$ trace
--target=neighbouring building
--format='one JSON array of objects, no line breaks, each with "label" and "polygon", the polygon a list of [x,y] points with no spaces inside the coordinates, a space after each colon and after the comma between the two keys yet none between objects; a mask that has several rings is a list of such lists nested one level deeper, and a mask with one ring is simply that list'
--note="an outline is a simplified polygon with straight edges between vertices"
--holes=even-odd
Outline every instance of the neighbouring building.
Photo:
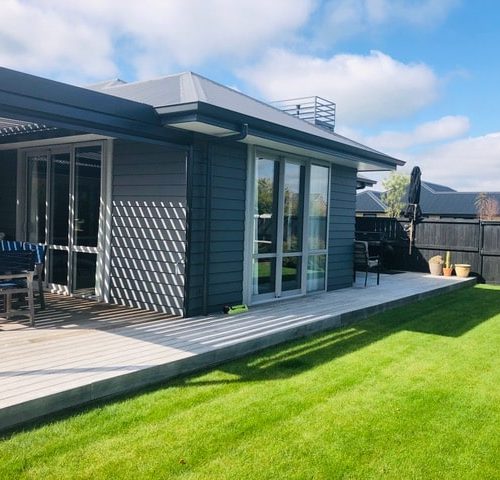
[{"label": "neighbouring building", "polygon": [[[422,181],[420,204],[423,217],[436,219],[443,218],[450,218],[469,219],[478,218],[478,210],[476,201],[481,192],[459,192],[449,187],[433,183]],[[383,192],[369,190],[365,190],[357,194],[356,203],[356,216],[370,217],[385,216],[386,207],[382,199]],[[489,198],[498,204],[500,208],[500,192],[483,192]],[[500,216],[500,209],[498,215]]]}]

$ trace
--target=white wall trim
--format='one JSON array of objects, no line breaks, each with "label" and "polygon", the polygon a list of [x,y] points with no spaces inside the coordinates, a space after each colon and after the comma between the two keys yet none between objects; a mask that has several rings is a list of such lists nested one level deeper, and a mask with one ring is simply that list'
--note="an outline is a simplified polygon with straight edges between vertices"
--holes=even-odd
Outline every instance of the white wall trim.
[{"label": "white wall trim", "polygon": [[[100,237],[101,242],[100,247],[102,255],[101,282],[96,282],[96,297],[100,300],[110,304],[111,252],[112,217],[113,156],[114,144],[113,139],[104,142],[103,149],[103,168],[102,173],[104,176],[104,186],[101,198],[103,211],[101,217],[103,233]],[[97,285],[99,283],[100,291],[97,290]]]},{"label": "white wall trim", "polygon": [[255,163],[256,151],[255,146],[249,144],[247,151],[247,173],[245,207],[245,221],[244,244],[243,286],[243,304],[251,304],[252,276],[252,260],[254,227],[253,223],[254,209],[254,189]]}]

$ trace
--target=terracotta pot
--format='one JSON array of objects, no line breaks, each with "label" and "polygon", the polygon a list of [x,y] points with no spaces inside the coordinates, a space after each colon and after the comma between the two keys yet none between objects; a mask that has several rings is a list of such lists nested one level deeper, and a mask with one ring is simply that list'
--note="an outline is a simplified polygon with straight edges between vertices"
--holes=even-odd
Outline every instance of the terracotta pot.
[{"label": "terracotta pot", "polygon": [[455,269],[457,277],[466,278],[469,276],[471,268],[471,264],[455,264]]},{"label": "terracotta pot", "polygon": [[443,275],[446,276],[452,276],[453,268],[454,267],[448,267],[450,268],[444,267],[443,268]]},{"label": "terracotta pot", "polygon": [[431,275],[440,276],[443,274],[443,265],[440,263],[430,263],[429,261],[429,267]]}]

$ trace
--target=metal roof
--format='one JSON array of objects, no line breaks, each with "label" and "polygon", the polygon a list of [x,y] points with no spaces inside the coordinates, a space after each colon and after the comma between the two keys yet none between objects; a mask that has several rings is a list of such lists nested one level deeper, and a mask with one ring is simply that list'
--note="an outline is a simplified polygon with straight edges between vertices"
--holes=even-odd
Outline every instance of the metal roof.
[{"label": "metal roof", "polygon": [[4,130],[0,131],[0,143],[8,144],[18,140],[5,140],[6,135],[18,135],[35,132],[39,135],[49,128],[58,130],[53,136],[64,135],[71,131],[162,143],[170,143],[176,134],[164,126],[173,126],[184,130],[199,132],[215,136],[225,136],[244,130],[246,134],[232,139],[283,151],[333,161],[363,170],[385,170],[394,169],[403,162],[366,146],[297,118],[254,98],[190,72],[128,84],[118,79],[104,82],[85,88],[70,85],[0,67],[0,117],[4,118]]},{"label": "metal roof", "polygon": [[44,131],[48,128],[60,129],[147,141],[168,142],[169,136],[155,110],[149,105],[113,96],[0,67],[0,116],[4,121],[0,139],[1,143],[10,142],[2,137]]},{"label": "metal roof", "polygon": [[94,86],[90,88],[112,95],[152,105],[160,114],[179,113],[179,106],[185,105],[189,109],[195,104],[206,104],[230,112],[236,112],[251,118],[260,120],[276,126],[282,127],[323,140],[327,140],[341,146],[350,147],[356,151],[361,152],[386,161],[394,166],[404,164],[404,162],[340,135],[326,130],[294,116],[286,113],[266,103],[192,72],[186,72],[151,80],[115,85]]}]

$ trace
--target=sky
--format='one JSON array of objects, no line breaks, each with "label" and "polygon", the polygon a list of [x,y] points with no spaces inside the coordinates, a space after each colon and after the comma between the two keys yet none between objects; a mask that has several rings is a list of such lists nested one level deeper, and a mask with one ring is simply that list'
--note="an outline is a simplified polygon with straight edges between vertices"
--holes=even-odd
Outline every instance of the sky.
[{"label": "sky", "polygon": [[[336,132],[406,161],[402,173],[409,173],[414,165],[420,166],[423,180],[443,184],[462,191],[500,191],[500,27],[500,1],[490,0],[207,0],[1,0],[0,65],[6,67],[77,85],[84,85],[114,78],[130,81],[143,80],[186,71],[192,71],[265,101],[317,95],[333,101],[337,104]],[[381,181],[385,174],[368,174],[379,182],[374,189],[382,190]]]}]

